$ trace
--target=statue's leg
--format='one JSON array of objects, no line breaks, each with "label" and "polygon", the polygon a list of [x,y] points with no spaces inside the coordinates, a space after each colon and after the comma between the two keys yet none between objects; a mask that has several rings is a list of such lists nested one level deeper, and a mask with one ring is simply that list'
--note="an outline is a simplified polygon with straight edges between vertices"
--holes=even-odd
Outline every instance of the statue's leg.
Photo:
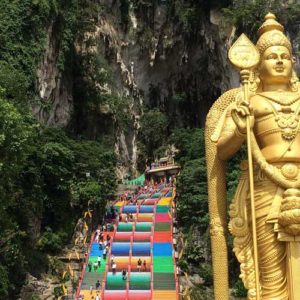
[{"label": "statue's leg", "polygon": [[286,271],[286,244],[277,240],[277,233],[274,232],[274,224],[266,223],[266,219],[268,215],[278,187],[268,180],[255,181],[255,197],[256,217],[257,236],[258,254],[260,277],[260,281],[262,289],[262,300],[288,300],[288,295]]},{"label": "statue's leg", "polygon": [[259,266],[262,290],[262,299],[265,300],[275,299],[282,300],[288,299],[287,285],[286,270],[286,247],[284,242],[279,242],[273,228],[273,224],[268,224],[265,222],[265,218],[257,219],[258,245]]}]

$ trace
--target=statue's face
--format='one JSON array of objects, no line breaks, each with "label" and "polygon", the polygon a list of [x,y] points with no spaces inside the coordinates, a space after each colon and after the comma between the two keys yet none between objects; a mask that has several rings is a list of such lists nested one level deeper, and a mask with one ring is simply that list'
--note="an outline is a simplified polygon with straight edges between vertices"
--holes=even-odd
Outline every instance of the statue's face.
[{"label": "statue's face", "polygon": [[263,53],[259,70],[260,74],[260,78],[263,82],[266,81],[269,83],[284,83],[288,82],[292,75],[293,65],[293,60],[289,51],[286,47],[282,46],[272,46],[268,48]]}]

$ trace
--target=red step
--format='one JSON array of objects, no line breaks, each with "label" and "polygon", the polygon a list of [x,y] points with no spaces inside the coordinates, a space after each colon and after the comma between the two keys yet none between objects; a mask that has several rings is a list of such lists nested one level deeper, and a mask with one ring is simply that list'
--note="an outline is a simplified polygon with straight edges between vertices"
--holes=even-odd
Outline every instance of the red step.
[{"label": "red step", "polygon": [[152,241],[157,242],[172,242],[172,239],[171,232],[161,232],[157,231],[159,232],[154,232],[154,240]]}]

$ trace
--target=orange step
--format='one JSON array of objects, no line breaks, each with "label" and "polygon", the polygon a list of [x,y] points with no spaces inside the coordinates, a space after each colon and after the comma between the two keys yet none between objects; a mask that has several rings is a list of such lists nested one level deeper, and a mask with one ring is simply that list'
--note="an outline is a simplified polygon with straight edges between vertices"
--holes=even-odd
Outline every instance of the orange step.
[{"label": "orange step", "polygon": [[176,292],[175,290],[153,290],[153,300],[175,300],[177,299]]}]

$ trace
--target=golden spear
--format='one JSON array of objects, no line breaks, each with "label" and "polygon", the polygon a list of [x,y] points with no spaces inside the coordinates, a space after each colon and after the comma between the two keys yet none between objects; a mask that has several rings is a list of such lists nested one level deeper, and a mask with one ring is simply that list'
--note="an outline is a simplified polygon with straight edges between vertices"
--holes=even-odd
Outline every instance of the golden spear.
[{"label": "golden spear", "polygon": [[[249,85],[250,69],[254,68],[259,62],[260,58],[259,52],[253,43],[249,40],[245,34],[242,34],[235,42],[230,49],[228,55],[229,59],[234,66],[240,70],[241,82],[243,86],[244,96],[244,101],[248,103],[249,101],[248,97]],[[255,277],[256,299],[259,300],[260,298],[259,275],[257,242],[256,219],[255,212],[254,189],[253,168],[251,147],[250,134],[251,129],[250,126],[250,115],[246,115],[247,150],[248,160],[249,182],[251,207],[252,229],[254,259]]]}]

